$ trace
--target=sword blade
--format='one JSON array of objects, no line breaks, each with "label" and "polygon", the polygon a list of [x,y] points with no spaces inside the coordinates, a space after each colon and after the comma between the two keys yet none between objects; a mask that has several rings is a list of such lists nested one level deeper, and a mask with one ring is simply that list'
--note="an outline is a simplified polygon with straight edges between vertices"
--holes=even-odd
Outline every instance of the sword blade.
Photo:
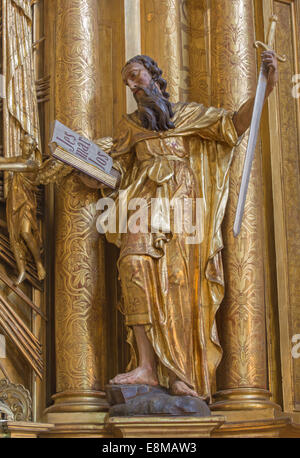
[{"label": "sword blade", "polygon": [[244,162],[243,171],[239,195],[233,229],[233,232],[235,237],[239,234],[241,227],[247,193],[251,170],[253,160],[256,146],[260,122],[264,101],[267,83],[267,77],[261,65],[261,67],[257,87],[251,123],[247,149]]}]

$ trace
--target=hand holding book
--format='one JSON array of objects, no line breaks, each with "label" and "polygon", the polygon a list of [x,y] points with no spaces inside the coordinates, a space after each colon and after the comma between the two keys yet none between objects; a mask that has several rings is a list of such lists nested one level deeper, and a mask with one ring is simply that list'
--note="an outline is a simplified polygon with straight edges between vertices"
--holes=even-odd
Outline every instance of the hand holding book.
[{"label": "hand holding book", "polygon": [[[49,144],[53,157],[77,169],[81,172],[80,177],[83,182],[88,186],[94,188],[98,188],[105,186],[115,189],[117,186],[120,174],[113,166],[112,158],[97,145],[86,138],[68,128],[57,120],[54,122],[52,138]],[[98,180],[98,185],[94,182]]]}]

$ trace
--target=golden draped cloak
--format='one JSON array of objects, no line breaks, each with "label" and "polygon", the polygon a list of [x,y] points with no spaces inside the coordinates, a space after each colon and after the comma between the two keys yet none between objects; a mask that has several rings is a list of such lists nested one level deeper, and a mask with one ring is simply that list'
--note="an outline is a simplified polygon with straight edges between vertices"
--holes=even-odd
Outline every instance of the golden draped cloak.
[{"label": "golden draped cloak", "polygon": [[[229,170],[235,147],[239,141],[232,119],[233,113],[222,109],[208,108],[196,103],[178,103],[173,105],[175,128],[164,132],[149,131],[141,126],[136,113],[124,116],[119,126],[119,132],[112,146],[111,155],[114,159],[114,165],[121,173],[120,187],[128,202],[135,197],[144,198],[149,205],[152,197],[164,196],[171,200],[175,197],[202,198],[202,225],[204,232],[203,242],[196,244],[186,244],[187,233],[172,234],[172,223],[169,231],[156,233],[106,233],[106,239],[120,247],[119,269],[124,299],[124,310],[129,331],[128,341],[131,345],[132,357],[128,369],[133,368],[137,362],[134,340],[131,325],[143,324],[157,356],[160,385],[168,386],[168,368],[205,398],[211,399],[211,389],[217,367],[222,355],[215,322],[215,316],[224,295],[224,283],[221,253],[223,247],[221,227],[228,196]],[[119,214],[120,199],[118,193],[109,194],[115,198],[117,216]],[[96,142],[107,150],[107,139]],[[130,219],[130,210],[126,215]]]},{"label": "golden draped cloak", "polygon": [[6,52],[6,62],[4,63],[6,76],[6,97],[7,109],[9,116],[8,121],[7,146],[4,152],[6,157],[10,157],[21,154],[20,140],[25,133],[32,135],[37,142],[39,151],[41,151],[40,132],[39,124],[38,107],[35,82],[35,74],[33,62],[32,35],[32,14],[30,1],[26,0],[7,0],[2,4],[5,9],[5,23],[3,27],[4,35],[4,41]]}]

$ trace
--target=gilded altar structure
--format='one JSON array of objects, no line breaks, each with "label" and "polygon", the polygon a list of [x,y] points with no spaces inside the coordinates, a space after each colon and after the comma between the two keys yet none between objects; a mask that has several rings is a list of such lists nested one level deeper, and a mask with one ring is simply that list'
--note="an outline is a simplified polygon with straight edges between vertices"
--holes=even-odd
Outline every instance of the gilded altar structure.
[{"label": "gilded altar structure", "polygon": [[[61,168],[52,180],[39,184],[29,183],[19,174],[13,189],[11,175],[17,171],[0,170],[0,437],[296,437],[300,437],[300,50],[300,0],[0,0],[0,90],[0,159],[11,161],[22,154],[22,138],[29,135],[35,146],[35,162],[47,161],[51,154],[49,147],[52,121],[57,120],[89,139],[113,137],[122,114],[134,111],[134,99],[122,81],[121,70],[127,60],[138,54],[153,56],[163,70],[172,102],[194,102],[235,111],[255,92],[260,61],[253,44],[256,40],[265,41],[271,14],[278,16],[275,48],[288,59],[279,65],[279,82],[265,105],[249,185],[241,234],[235,238],[232,231],[247,143],[248,133],[238,146],[231,165],[228,202],[222,228],[224,247],[222,251],[225,282],[225,296],[215,318],[223,354],[212,385],[211,416],[207,418],[159,417],[109,417],[105,387],[114,375],[125,371],[129,358],[124,317],[119,311],[121,293],[117,267],[118,249],[106,241],[96,228],[100,190],[86,187],[73,170]],[[16,201],[31,202],[31,213],[17,214],[33,226],[33,241],[28,239],[28,225],[24,223],[16,236],[16,226],[7,207],[12,192]],[[34,256],[34,242],[41,248],[42,262]],[[22,246],[23,264],[18,261],[18,246]],[[26,276],[20,277],[20,264],[26,265]],[[25,193],[29,186],[32,194]]]}]

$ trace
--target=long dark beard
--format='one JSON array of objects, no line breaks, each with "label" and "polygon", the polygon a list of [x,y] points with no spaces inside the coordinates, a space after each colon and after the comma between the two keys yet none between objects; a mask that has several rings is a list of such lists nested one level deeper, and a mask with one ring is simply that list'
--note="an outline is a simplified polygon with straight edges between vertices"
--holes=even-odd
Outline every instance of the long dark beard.
[{"label": "long dark beard", "polygon": [[174,115],[171,104],[159,91],[153,81],[148,88],[141,88],[141,90],[138,97],[135,97],[138,104],[138,115],[143,127],[149,130],[160,131],[165,131],[169,129],[173,129],[175,127],[171,119]]}]

